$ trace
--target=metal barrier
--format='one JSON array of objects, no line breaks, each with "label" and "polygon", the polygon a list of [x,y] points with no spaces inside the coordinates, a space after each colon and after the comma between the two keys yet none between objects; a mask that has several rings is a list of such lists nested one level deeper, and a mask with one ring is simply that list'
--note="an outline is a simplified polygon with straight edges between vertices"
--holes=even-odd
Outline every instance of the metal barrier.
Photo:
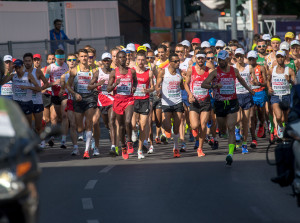
[{"label": "metal barrier", "polygon": [[[17,42],[9,41],[6,43],[0,43],[0,55],[2,56],[8,54],[12,55],[14,58],[21,59],[25,53],[30,52],[34,54],[41,54],[43,59],[42,65],[45,65],[46,61],[46,55],[51,53],[51,46],[55,45],[57,41],[52,41],[45,39],[47,40]],[[61,41],[65,47],[65,54],[72,53],[76,52],[79,49],[83,48],[87,45],[90,45],[97,50],[96,57],[97,60],[101,60],[101,56],[103,53],[108,51],[116,46],[120,45],[124,45],[124,36],[119,36],[115,37],[107,37],[101,38],[81,39],[79,40],[77,39]]]}]

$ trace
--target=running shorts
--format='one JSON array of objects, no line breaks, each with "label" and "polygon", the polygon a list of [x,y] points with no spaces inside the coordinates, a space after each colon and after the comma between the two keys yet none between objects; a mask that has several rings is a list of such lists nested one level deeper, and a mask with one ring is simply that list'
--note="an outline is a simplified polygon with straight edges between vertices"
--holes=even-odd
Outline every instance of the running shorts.
[{"label": "running shorts", "polygon": [[69,111],[73,111],[74,113],[73,100],[72,99],[68,99],[67,101],[67,105],[65,109],[65,112]]},{"label": "running shorts", "polygon": [[25,115],[29,115],[33,113],[33,102],[31,101],[26,102],[18,101],[14,101],[18,104]]},{"label": "running shorts", "polygon": [[51,103],[55,105],[61,105],[61,102],[64,100],[68,99],[68,97],[69,96],[65,95],[61,97],[59,96],[51,96]]},{"label": "running shorts", "polygon": [[93,108],[97,108],[97,103],[93,94],[89,94],[87,95],[81,95],[82,99],[81,101],[77,101],[75,100],[73,101],[74,111],[77,113],[81,113],[81,114],[87,111],[88,109]]},{"label": "running shorts", "polygon": [[150,111],[150,103],[149,99],[136,99],[134,102],[134,112],[140,114],[144,115],[148,115]]},{"label": "running shorts", "polygon": [[112,109],[112,103],[111,105],[105,106],[101,106],[100,109],[101,114],[106,115],[108,115],[108,112],[111,107]]},{"label": "running shorts", "polygon": [[131,96],[129,97],[120,98],[116,97],[114,98],[113,109],[113,110],[116,114],[123,115],[126,108],[131,105],[134,105],[134,98]]},{"label": "running shorts", "polygon": [[191,103],[189,109],[190,107],[190,111],[194,111],[198,113],[199,115],[202,112],[206,112],[211,111],[211,106],[210,97],[208,100],[202,101],[198,101],[196,100],[195,102]]},{"label": "running shorts", "polygon": [[44,107],[47,108],[45,107],[50,107],[52,105],[51,98],[52,96],[49,94],[42,94],[42,98]]},{"label": "running shorts", "polygon": [[39,113],[44,111],[44,105],[42,104],[33,104],[33,113]]},{"label": "running shorts", "polygon": [[229,114],[238,112],[239,110],[239,103],[237,99],[232,100],[220,101],[215,100],[214,105],[214,111],[217,117],[225,117]]},{"label": "running shorts", "polygon": [[255,92],[255,96],[254,94],[253,99],[255,105],[261,108],[264,107],[265,104],[267,100],[267,96],[265,91],[263,90],[259,92]]},{"label": "running shorts", "polygon": [[171,106],[163,105],[162,106],[162,111],[165,112],[171,112],[171,113],[175,112],[179,112],[183,113],[184,111],[183,103],[182,102],[176,105]]},{"label": "running shorts", "polygon": [[159,109],[162,109],[162,104],[161,99],[162,98],[154,97],[153,102],[153,106],[152,104],[153,110]]},{"label": "running shorts", "polygon": [[291,95],[289,94],[290,95],[285,95],[279,96],[271,95],[271,97],[270,101],[272,105],[278,103],[281,109],[281,110],[285,111],[289,109],[290,107],[291,98],[290,100]]},{"label": "running shorts", "polygon": [[251,94],[249,93],[245,93],[247,94],[237,94],[237,98],[238,98],[239,105],[243,110],[247,110],[254,106],[253,98]]}]

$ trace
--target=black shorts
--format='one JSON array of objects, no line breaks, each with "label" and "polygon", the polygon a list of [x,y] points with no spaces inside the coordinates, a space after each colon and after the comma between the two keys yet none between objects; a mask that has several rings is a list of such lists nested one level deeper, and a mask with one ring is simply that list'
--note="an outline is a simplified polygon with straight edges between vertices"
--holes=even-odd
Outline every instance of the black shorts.
[{"label": "black shorts", "polygon": [[68,98],[67,94],[66,96],[58,97],[60,96],[51,96],[51,103],[55,105],[61,105],[61,102],[64,100],[68,99]]},{"label": "black shorts", "polygon": [[86,111],[91,108],[97,108],[97,102],[93,94],[88,94],[90,95],[81,95],[82,99],[81,101],[77,101],[75,100],[73,101],[74,111],[78,113],[84,113]]},{"label": "black shorts", "polygon": [[247,94],[237,94],[237,98],[238,98],[239,105],[243,110],[247,110],[254,106],[254,103],[252,95],[249,93],[245,93]]},{"label": "black shorts", "polygon": [[184,111],[183,103],[182,102],[176,105],[171,106],[163,105],[162,104],[162,109],[164,113],[167,112],[171,112],[171,113],[175,112],[179,112],[183,113]]},{"label": "black shorts", "polygon": [[217,99],[214,103],[214,111],[217,117],[225,117],[229,114],[238,112],[239,110],[239,103],[237,99],[233,99],[235,100],[223,101],[217,101]]},{"label": "black shorts", "polygon": [[44,107],[47,108],[45,107],[50,107],[52,105],[51,98],[52,96],[49,94],[42,94],[42,98]]},{"label": "black shorts", "polygon": [[44,111],[44,105],[42,104],[33,104],[33,113],[39,113]]},{"label": "black shorts", "polygon": [[134,112],[140,114],[144,115],[148,115],[150,111],[150,103],[149,99],[136,99],[134,102]]},{"label": "black shorts", "polygon": [[153,102],[152,106],[153,110],[160,109],[162,109],[162,105],[161,98],[159,98],[155,96],[153,100]]},{"label": "black shorts", "polygon": [[101,114],[106,115],[108,115],[108,112],[111,107],[112,109],[112,103],[111,105],[105,106],[101,106],[99,107]]},{"label": "black shorts", "polygon": [[29,115],[33,113],[33,102],[31,101],[26,102],[18,101],[14,101],[18,104],[25,115]]},{"label": "black shorts", "polygon": [[211,106],[210,97],[208,100],[202,101],[198,101],[196,100],[195,102],[191,103],[189,107],[190,111],[194,111],[198,113],[199,115],[202,112],[207,112],[211,111],[212,107]]}]

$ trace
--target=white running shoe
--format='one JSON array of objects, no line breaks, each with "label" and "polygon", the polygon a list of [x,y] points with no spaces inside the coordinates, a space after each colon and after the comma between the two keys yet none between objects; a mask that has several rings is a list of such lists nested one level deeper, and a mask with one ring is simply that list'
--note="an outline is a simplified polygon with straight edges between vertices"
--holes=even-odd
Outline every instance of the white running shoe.
[{"label": "white running shoe", "polygon": [[132,131],[132,139],[131,137],[132,141],[132,142],[136,142],[137,140],[137,135],[135,131],[133,129]]},{"label": "white running shoe", "polygon": [[79,149],[78,148],[74,148],[71,154],[71,155],[75,156],[76,155],[80,155]]},{"label": "white running shoe", "polygon": [[41,140],[40,147],[41,149],[45,149],[46,145],[45,144],[45,140],[43,140],[42,142]]},{"label": "white running shoe", "polygon": [[280,139],[284,138],[283,137],[283,127],[280,127],[278,124],[277,134]]},{"label": "white running shoe", "polygon": [[146,157],[144,156],[142,151],[138,151],[138,159],[144,159]]},{"label": "white running shoe", "polygon": [[148,152],[146,153],[151,154],[154,152],[154,148],[152,144],[149,148]]},{"label": "white running shoe", "polygon": [[98,148],[95,147],[93,150],[93,156],[99,156],[100,154]]}]

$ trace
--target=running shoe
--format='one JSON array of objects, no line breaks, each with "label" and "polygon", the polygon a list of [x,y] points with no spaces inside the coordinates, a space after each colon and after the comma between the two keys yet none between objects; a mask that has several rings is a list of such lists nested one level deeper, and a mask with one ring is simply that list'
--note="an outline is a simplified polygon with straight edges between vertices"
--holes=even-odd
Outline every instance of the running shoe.
[{"label": "running shoe", "polygon": [[83,157],[83,159],[90,159],[89,152],[87,151],[85,151]]},{"label": "running shoe", "polygon": [[247,154],[248,152],[247,145],[243,144],[242,147],[242,154]]},{"label": "running shoe", "polygon": [[257,137],[260,138],[264,138],[265,136],[265,129],[263,125],[259,125],[258,132],[257,133]]},{"label": "running shoe", "polygon": [[237,129],[236,127],[235,132],[236,141],[240,141],[241,140],[240,129]]},{"label": "running shoe", "polygon": [[124,147],[122,149],[122,156],[124,160],[127,160],[129,158],[129,154],[127,153],[127,149],[128,148]]},{"label": "running shoe", "polygon": [[257,146],[257,140],[253,139],[250,145],[251,148],[256,148]]},{"label": "running shoe", "polygon": [[270,133],[270,142],[271,144],[275,143],[275,137],[274,133]]},{"label": "running shoe", "polygon": [[214,141],[214,143],[211,148],[213,149],[211,150],[217,150],[219,145],[218,142],[219,141]]},{"label": "running shoe", "polygon": [[132,142],[136,142],[137,140],[137,135],[135,131],[133,129],[132,132],[132,138],[131,136]]},{"label": "running shoe", "polygon": [[173,157],[175,158],[179,158],[181,156],[178,149],[173,149]]},{"label": "running shoe", "polygon": [[65,142],[62,142],[60,148],[64,149],[68,148],[65,146]]},{"label": "running shoe", "polygon": [[115,152],[118,157],[119,155],[119,149],[116,145],[115,150]]},{"label": "running shoe", "polygon": [[186,152],[186,143],[184,142],[183,141],[181,147],[180,152]]},{"label": "running shoe", "polygon": [[208,143],[211,147],[214,143],[214,139],[212,138],[210,138],[208,142]]},{"label": "running shoe", "polygon": [[160,137],[161,142],[164,143],[165,143],[167,139],[165,135],[166,134],[162,134]]},{"label": "running shoe", "polygon": [[98,148],[95,147],[93,150],[93,156],[99,156],[100,154]]},{"label": "running shoe", "polygon": [[146,153],[151,154],[154,152],[154,148],[152,144],[149,148],[148,152]]},{"label": "running shoe", "polygon": [[207,122],[207,128],[211,128],[212,123],[211,120]]},{"label": "running shoe", "polygon": [[74,148],[71,154],[73,156],[80,155],[79,149],[78,148]]},{"label": "running shoe", "polygon": [[210,138],[207,134],[204,141],[205,143],[209,143],[207,142],[211,139]]},{"label": "running shoe", "polygon": [[78,141],[83,141],[83,135],[82,134],[78,136]]},{"label": "running shoe", "polygon": [[128,155],[129,154],[133,154],[134,152],[133,143],[131,142],[127,142]]},{"label": "running shoe", "polygon": [[165,135],[167,139],[173,138],[172,137],[172,133],[170,132],[165,131]]},{"label": "running shoe", "polygon": [[48,142],[48,145],[51,147],[55,146],[54,145],[53,138],[52,136]]},{"label": "running shoe", "polygon": [[41,142],[39,147],[42,149],[45,149],[46,145],[45,144],[45,140],[44,140],[42,141]]},{"label": "running shoe", "polygon": [[143,154],[143,152],[139,150],[138,153],[138,159],[144,159],[145,157]]},{"label": "running shoe", "polygon": [[194,137],[191,131],[190,130],[189,137],[189,142],[194,142]]},{"label": "running shoe", "polygon": [[159,137],[156,137],[155,140],[156,145],[157,144],[161,144],[161,141]]},{"label": "running shoe", "polygon": [[199,140],[196,140],[195,143],[194,148],[195,150],[198,149],[199,145]]},{"label": "running shoe", "polygon": [[195,137],[199,136],[198,135],[199,130],[197,129],[192,129],[192,135]]},{"label": "running shoe", "polygon": [[217,128],[216,131],[217,135],[219,132],[219,128]]},{"label": "running shoe", "polygon": [[229,153],[226,157],[226,166],[231,166],[233,161],[232,155],[230,154]]},{"label": "running shoe", "polygon": [[202,150],[203,149],[199,148],[197,149],[198,157],[202,157],[205,156],[205,155]]},{"label": "running shoe", "polygon": [[283,127],[280,127],[278,124],[278,128],[277,132],[278,138],[282,139],[283,137]]},{"label": "running shoe", "polygon": [[115,156],[117,156],[116,151],[116,147],[111,147],[110,151],[109,152],[110,155],[114,157]]}]

